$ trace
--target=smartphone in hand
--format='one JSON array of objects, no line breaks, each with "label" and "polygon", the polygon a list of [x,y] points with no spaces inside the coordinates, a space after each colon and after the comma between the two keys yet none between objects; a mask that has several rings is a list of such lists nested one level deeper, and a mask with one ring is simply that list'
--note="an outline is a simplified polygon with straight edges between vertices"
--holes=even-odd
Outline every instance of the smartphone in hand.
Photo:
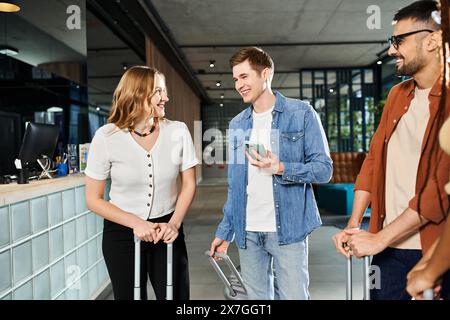
[{"label": "smartphone in hand", "polygon": [[245,143],[245,147],[250,156],[255,160],[257,160],[255,155],[254,154],[254,153],[258,153],[261,157],[266,158],[267,156],[267,152],[263,144],[248,142],[250,141],[246,141]]}]

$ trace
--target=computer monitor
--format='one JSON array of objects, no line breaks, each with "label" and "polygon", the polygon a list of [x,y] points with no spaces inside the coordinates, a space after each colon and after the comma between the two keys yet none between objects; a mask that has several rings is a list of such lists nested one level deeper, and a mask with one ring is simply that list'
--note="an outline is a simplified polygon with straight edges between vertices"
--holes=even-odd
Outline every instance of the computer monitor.
[{"label": "computer monitor", "polygon": [[52,158],[57,144],[59,133],[59,127],[55,125],[33,123],[29,123],[26,129],[22,142],[18,158],[21,162],[22,167],[18,181],[20,183],[28,183],[28,166],[35,161],[46,156]]}]

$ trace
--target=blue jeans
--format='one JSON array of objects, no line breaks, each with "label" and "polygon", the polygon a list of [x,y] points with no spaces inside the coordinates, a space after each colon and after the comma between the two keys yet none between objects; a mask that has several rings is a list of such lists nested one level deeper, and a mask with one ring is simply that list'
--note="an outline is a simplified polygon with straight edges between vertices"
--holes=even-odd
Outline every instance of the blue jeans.
[{"label": "blue jeans", "polygon": [[[246,232],[246,249],[239,248],[239,252],[241,271],[245,287],[250,300],[272,300],[276,297],[282,300],[307,300],[310,298],[308,289],[309,285],[308,260],[308,242],[307,238],[302,241],[286,245],[278,245],[278,236],[276,232]],[[274,276],[273,269],[275,269],[277,288],[276,293],[274,286]]]}]

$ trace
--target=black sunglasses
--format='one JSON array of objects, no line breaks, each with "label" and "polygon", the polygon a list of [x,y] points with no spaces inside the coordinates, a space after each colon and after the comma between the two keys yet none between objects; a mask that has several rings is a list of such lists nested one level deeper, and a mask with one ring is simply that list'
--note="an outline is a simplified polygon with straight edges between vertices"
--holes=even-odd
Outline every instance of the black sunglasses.
[{"label": "black sunglasses", "polygon": [[435,31],[428,29],[420,29],[422,30],[418,30],[394,36],[394,35],[389,38],[388,39],[389,46],[393,45],[395,49],[398,49],[399,47],[406,37],[414,34],[422,32],[427,32],[432,33]]}]

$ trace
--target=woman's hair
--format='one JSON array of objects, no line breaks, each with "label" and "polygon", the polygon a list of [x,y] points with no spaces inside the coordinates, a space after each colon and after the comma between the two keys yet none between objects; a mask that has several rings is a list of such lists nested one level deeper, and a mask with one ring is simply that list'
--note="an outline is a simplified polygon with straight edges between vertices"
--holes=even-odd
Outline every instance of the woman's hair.
[{"label": "woman's hair", "polygon": [[[441,98],[439,107],[434,124],[436,128],[434,131],[434,143],[428,157],[427,162],[429,164],[432,156],[437,156],[437,164],[432,173],[431,172],[431,166],[428,166],[424,182],[421,187],[418,196],[418,212],[420,215],[421,209],[421,202],[423,193],[431,174],[433,175],[433,179],[437,180],[437,175],[438,165],[443,154],[442,152],[438,154],[439,144],[439,132],[446,119],[446,101],[448,97],[447,94],[449,86],[449,76],[448,53],[450,34],[450,23],[449,18],[450,4],[450,0],[440,0],[440,22],[442,34],[442,48],[441,53],[443,61],[443,80],[441,90]],[[440,200],[439,202],[441,211],[446,215],[446,210]]]},{"label": "woman's hair", "polygon": [[[121,129],[133,128],[136,121],[147,113],[149,111],[145,109],[144,101],[150,97],[154,89],[154,82],[156,74],[163,77],[163,74],[156,69],[145,66],[134,66],[127,70],[123,75],[113,95],[112,106],[110,114],[108,119],[108,123],[112,123]],[[155,113],[149,102],[149,106],[151,109],[151,114]]]}]

